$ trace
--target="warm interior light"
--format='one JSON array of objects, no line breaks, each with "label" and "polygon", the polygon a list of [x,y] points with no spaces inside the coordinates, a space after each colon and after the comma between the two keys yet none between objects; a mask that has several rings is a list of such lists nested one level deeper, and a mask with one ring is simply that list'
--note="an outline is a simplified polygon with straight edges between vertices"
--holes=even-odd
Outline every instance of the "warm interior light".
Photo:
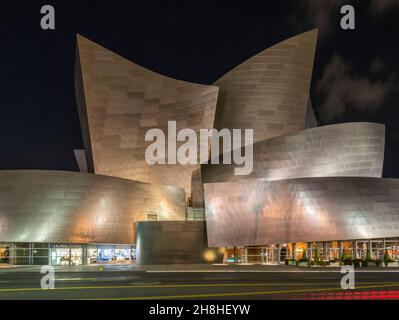
[{"label": "warm interior light", "polygon": [[206,261],[214,261],[216,259],[216,255],[214,251],[212,250],[206,250],[203,255]]}]

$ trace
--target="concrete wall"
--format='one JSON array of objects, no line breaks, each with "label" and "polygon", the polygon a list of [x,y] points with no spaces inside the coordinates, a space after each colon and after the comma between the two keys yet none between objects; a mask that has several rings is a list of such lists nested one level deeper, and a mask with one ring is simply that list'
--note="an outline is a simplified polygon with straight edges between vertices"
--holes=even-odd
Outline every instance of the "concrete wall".
[{"label": "concrete wall", "polygon": [[208,263],[222,263],[224,251],[219,249],[211,249],[207,248],[205,222],[199,221],[146,221],[146,222],[136,222],[136,236],[137,260],[139,264],[185,264]]}]

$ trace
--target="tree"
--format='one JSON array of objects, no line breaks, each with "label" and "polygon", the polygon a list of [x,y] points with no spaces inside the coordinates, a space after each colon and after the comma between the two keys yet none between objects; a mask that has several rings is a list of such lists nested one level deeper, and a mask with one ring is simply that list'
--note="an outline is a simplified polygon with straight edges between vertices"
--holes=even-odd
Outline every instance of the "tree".
[{"label": "tree", "polygon": [[388,266],[389,262],[392,262],[392,260],[388,251],[389,250],[385,250],[384,257],[384,265],[387,266]]},{"label": "tree", "polygon": [[302,256],[302,260],[307,260],[307,257],[306,250],[307,249],[303,248]]},{"label": "tree", "polygon": [[318,253],[318,249],[316,246],[315,251],[315,253],[314,258],[315,262],[319,262],[320,260],[319,251]]},{"label": "tree", "polygon": [[370,249],[367,249],[366,256],[366,261],[371,261],[372,260],[371,257],[371,253]]},{"label": "tree", "polygon": [[341,257],[341,261],[344,261],[348,259],[345,249],[343,249],[342,252]]}]

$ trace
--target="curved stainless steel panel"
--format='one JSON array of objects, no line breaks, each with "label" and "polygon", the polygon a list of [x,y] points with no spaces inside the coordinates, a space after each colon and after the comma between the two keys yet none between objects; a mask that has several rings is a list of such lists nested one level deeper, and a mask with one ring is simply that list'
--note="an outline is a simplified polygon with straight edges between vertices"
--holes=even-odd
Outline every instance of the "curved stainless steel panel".
[{"label": "curved stainless steel panel", "polygon": [[399,179],[357,178],[312,178],[270,182],[258,180],[251,180],[229,183],[204,184],[207,224],[208,242],[211,247],[234,246],[248,246],[280,243],[361,239],[399,237]]},{"label": "curved stainless steel panel", "polygon": [[145,183],[110,177],[73,172],[51,171],[0,171],[0,241],[9,242],[102,243],[128,244],[135,243],[134,222],[147,220],[147,214],[157,214],[159,220],[185,220],[186,205],[184,189],[166,186],[156,186]]},{"label": "curved stainless steel panel", "polygon": [[[94,173],[146,182],[157,183],[182,187],[189,193],[191,189],[191,175],[193,170],[198,169],[199,165],[159,165],[149,166],[145,160],[145,148],[152,143],[145,141],[145,133],[152,128],[161,128],[166,135],[168,131],[168,121],[177,121],[177,131],[186,128],[192,128],[198,135],[200,129],[209,129],[213,128],[218,93],[219,89],[214,86],[201,85],[173,79],[148,70],[106,49],[83,37],[78,36],[77,46],[76,89],[81,119],[81,124],[86,143],[87,152],[92,154],[92,160],[94,167]],[[199,155],[201,147],[209,147],[201,146],[198,150]],[[178,146],[184,143],[178,142]]]},{"label": "curved stainless steel panel", "polygon": [[382,177],[385,146],[385,125],[372,123],[345,123],[303,130],[292,134],[278,137],[253,144],[253,161],[254,165],[252,174],[245,176],[234,176],[235,165],[213,165],[209,164],[201,166],[204,183],[238,181],[248,179],[262,179],[270,181],[299,178],[344,176],[373,177]]},{"label": "curved stainless steel panel", "polygon": [[254,129],[254,143],[280,135],[291,133],[297,130],[304,129],[306,113],[308,107],[309,95],[318,31],[316,29],[293,37],[275,45],[267,49],[244,62],[219,79],[214,85],[220,87],[216,125],[218,129],[226,128],[235,129]]}]

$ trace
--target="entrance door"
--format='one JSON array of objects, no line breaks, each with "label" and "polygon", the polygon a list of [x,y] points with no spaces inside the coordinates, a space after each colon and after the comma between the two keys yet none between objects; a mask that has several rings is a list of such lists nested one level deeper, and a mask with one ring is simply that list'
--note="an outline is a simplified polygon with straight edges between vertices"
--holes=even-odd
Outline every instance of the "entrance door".
[{"label": "entrance door", "polygon": [[51,251],[51,265],[69,265],[70,263],[70,253],[69,248],[52,248]]},{"label": "entrance door", "polygon": [[9,255],[10,249],[9,251],[9,246],[4,246],[0,245],[0,264],[9,264]]}]

